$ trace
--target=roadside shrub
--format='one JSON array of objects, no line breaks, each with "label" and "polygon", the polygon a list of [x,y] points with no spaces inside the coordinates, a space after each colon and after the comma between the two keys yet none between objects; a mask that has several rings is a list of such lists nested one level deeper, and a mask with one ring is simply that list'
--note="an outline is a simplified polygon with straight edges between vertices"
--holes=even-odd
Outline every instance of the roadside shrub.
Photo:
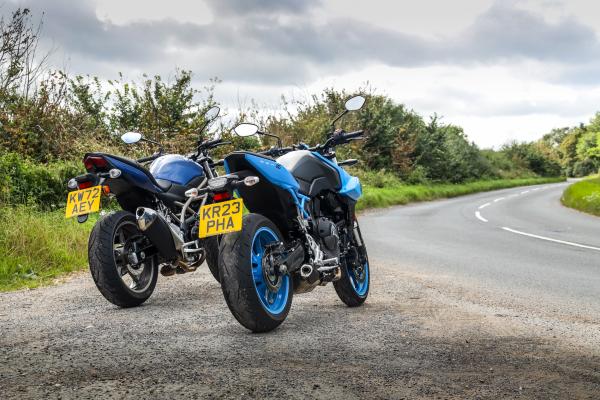
[{"label": "roadside shrub", "polygon": [[44,165],[26,159],[15,153],[0,154],[0,205],[31,205],[44,210],[52,210],[61,207],[65,202],[67,191],[66,183],[68,179],[83,172],[83,167],[82,163],[61,161],[49,163]]},{"label": "roadside shrub", "polygon": [[598,172],[598,163],[593,160],[588,158],[580,161],[575,162],[571,171],[567,172],[571,172],[572,176],[577,177],[582,177],[594,174]]},{"label": "roadside shrub", "polygon": [[349,169],[349,173],[356,176],[360,179],[362,185],[367,186],[379,188],[393,187],[398,186],[402,183],[397,176],[390,172],[382,169],[377,171],[371,170],[367,170],[355,168],[350,170]]},{"label": "roadside shrub", "polygon": [[407,178],[406,181],[410,184],[425,184],[428,182],[427,171],[423,166],[419,165],[417,165],[410,173]]},{"label": "roadside shrub", "polygon": [[540,176],[557,176],[561,175],[561,166],[555,155],[552,155],[551,150],[542,143],[526,143],[512,142],[502,147],[502,151],[515,163],[525,169],[527,169]]}]

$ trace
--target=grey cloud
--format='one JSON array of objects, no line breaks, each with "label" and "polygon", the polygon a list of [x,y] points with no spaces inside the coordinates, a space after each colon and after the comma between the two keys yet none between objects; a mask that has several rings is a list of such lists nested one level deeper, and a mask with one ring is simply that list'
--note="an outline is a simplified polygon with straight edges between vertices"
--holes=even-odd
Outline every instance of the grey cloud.
[{"label": "grey cloud", "polygon": [[[375,62],[392,66],[413,67],[444,64],[497,63],[512,59],[529,59],[562,63],[567,69],[580,60],[592,60],[600,56],[600,45],[594,31],[570,18],[552,25],[533,13],[515,8],[512,3],[498,2],[476,20],[470,28],[455,37],[433,40],[378,27],[374,24],[333,18],[323,24],[315,23],[308,12],[319,5],[320,1],[268,0],[208,0],[215,13],[214,23],[201,25],[170,20],[135,22],[124,26],[99,20],[94,11],[94,4],[89,0],[70,1],[64,0],[30,0],[24,3],[37,12],[45,10],[45,36],[54,40],[76,63],[95,60],[118,70],[128,68],[143,69],[151,73],[166,73],[159,68],[178,66],[191,69],[198,73],[241,82],[260,82],[264,84],[292,84],[317,77],[316,73],[346,72]],[[280,20],[279,15],[289,15],[288,20]],[[594,64],[589,74],[599,72]]]},{"label": "grey cloud", "polygon": [[461,35],[456,42],[457,54],[473,59],[488,60],[519,57],[541,60],[578,61],[596,58],[600,53],[600,44],[593,29],[583,25],[573,18],[566,18],[554,24],[547,23],[543,17],[514,7],[511,2],[498,2],[477,19],[473,26]]},{"label": "grey cloud", "polygon": [[261,14],[266,15],[271,14],[284,13],[288,14],[293,13],[303,13],[319,5],[322,1],[318,0],[224,0],[207,0],[207,2],[218,15],[236,15]]}]

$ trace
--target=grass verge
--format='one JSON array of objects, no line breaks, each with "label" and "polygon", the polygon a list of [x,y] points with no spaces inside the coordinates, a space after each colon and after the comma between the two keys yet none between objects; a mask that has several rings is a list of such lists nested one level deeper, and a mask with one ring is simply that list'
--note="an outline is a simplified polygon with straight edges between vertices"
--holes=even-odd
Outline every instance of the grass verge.
[{"label": "grass verge", "polygon": [[401,185],[384,188],[376,188],[365,186],[363,197],[359,201],[357,205],[357,210],[362,210],[372,208],[378,208],[405,204],[413,202],[435,200],[435,199],[455,197],[474,193],[528,185],[542,184],[560,182],[566,180],[563,178],[525,178],[521,179],[495,180],[476,181],[462,184],[442,184],[420,185]]},{"label": "grass verge", "polygon": [[0,291],[13,290],[23,288],[33,288],[47,283],[60,276],[73,271],[82,269],[87,266],[87,242],[93,223],[78,224],[75,219],[65,220],[64,211],[44,212],[28,209],[24,207],[2,207],[0,211]]},{"label": "grass verge", "polygon": [[600,178],[596,177],[597,178],[588,179],[577,182],[569,186],[564,192],[561,201],[565,206],[576,209],[580,211],[595,215],[600,217]]},{"label": "grass verge", "polygon": [[[33,288],[46,284],[59,277],[70,272],[87,268],[87,242],[95,217],[83,224],[78,224],[75,219],[65,220],[63,211],[44,212],[21,207],[0,207],[0,291],[14,290],[24,288]],[[482,181],[456,185],[395,185],[385,188],[365,187],[364,195],[358,204],[358,209],[382,207],[413,202],[452,197],[478,192],[520,186],[556,182],[562,179],[533,178],[506,180]]]}]

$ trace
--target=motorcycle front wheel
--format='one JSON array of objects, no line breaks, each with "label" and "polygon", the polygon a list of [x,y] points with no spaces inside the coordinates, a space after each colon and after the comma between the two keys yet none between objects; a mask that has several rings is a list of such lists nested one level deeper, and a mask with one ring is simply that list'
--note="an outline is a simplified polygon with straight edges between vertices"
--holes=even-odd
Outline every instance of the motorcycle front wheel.
[{"label": "motorcycle front wheel", "polygon": [[368,297],[370,286],[370,266],[367,253],[357,220],[354,224],[353,240],[351,240],[352,248],[342,264],[341,269],[341,278],[333,282],[335,290],[340,300],[350,307],[356,307],[362,305]]}]

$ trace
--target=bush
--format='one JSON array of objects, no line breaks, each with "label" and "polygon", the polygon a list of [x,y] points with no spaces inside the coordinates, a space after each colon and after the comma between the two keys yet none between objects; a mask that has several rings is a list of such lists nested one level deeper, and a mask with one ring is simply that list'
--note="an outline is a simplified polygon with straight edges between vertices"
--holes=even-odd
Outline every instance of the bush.
[{"label": "bush", "polygon": [[573,177],[582,177],[594,174],[598,172],[598,163],[593,160],[588,158],[580,161],[575,162],[571,171],[566,171],[571,173]]},{"label": "bush", "polygon": [[408,176],[406,180],[409,184],[424,184],[428,183],[428,176],[426,168],[420,165],[416,165],[413,169]]},{"label": "bush", "polygon": [[548,177],[561,175],[561,166],[556,156],[552,153],[552,149],[548,148],[545,144],[540,142],[534,143],[524,143],[512,142],[502,147],[502,151],[506,154],[508,158],[523,168],[527,169],[540,176],[544,176]]},{"label": "bush", "polygon": [[393,187],[398,186],[402,183],[397,177],[397,176],[390,172],[385,170],[373,171],[375,170],[365,170],[356,168],[348,171],[351,174],[358,177],[360,180],[362,185],[371,187],[380,188]]},{"label": "bush", "polygon": [[31,205],[44,210],[53,210],[63,206],[66,200],[67,190],[66,183],[70,178],[83,173],[83,164],[74,162],[55,162],[43,165],[26,159],[15,153],[0,154],[0,205]]}]

